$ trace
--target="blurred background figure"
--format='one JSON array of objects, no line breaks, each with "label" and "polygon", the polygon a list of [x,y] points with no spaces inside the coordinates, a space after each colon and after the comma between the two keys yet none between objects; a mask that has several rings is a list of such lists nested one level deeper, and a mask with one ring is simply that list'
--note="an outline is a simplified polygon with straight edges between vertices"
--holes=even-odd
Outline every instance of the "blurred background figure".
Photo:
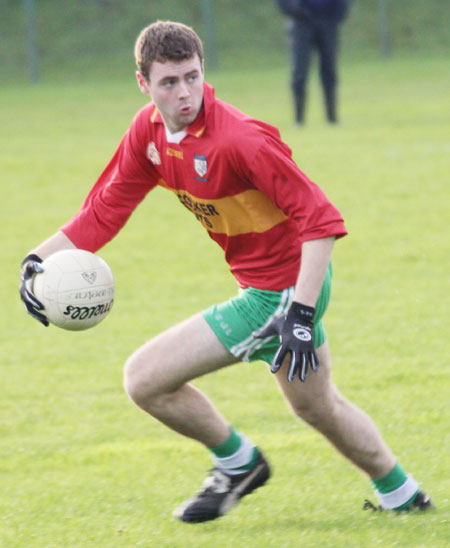
[{"label": "blurred background figure", "polygon": [[295,113],[295,120],[297,124],[303,124],[306,98],[306,88],[311,56],[314,49],[319,52],[320,72],[320,78],[323,89],[326,114],[328,122],[337,123],[337,65],[339,25],[345,18],[348,11],[350,0],[276,0],[282,13],[288,16],[290,20],[289,28],[292,63],[292,85]]}]

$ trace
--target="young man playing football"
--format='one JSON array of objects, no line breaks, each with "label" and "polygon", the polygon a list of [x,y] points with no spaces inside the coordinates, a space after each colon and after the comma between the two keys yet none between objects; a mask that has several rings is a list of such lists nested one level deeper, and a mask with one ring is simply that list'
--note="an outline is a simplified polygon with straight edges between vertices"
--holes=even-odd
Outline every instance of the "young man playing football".
[{"label": "young man playing football", "polygon": [[138,88],[153,100],[138,112],[114,155],[85,200],[79,212],[54,235],[34,249],[23,261],[21,295],[29,312],[46,325],[45,311],[26,287],[26,281],[42,268],[40,262],[56,250],[75,247],[95,252],[115,236],[147,193],[158,185],[176,194],[181,203],[196,215],[212,239],[220,245],[240,288],[237,296],[197,314],[148,341],[128,359],[125,369],[125,388],[131,399],[141,408],[173,430],[203,444],[210,452],[216,465],[202,490],[175,511],[176,516],[185,522],[200,522],[214,519],[226,513],[241,498],[266,482],[271,472],[262,452],[242,433],[238,433],[217,410],[211,401],[189,382],[195,378],[241,361],[262,360],[272,365],[273,375],[293,412],[321,433],[346,457],[372,479],[382,509],[430,508],[431,503],[412,476],[407,476],[379,434],[372,420],[340,394],[330,379],[330,352],[321,320],[330,296],[331,273],[330,258],[335,240],[347,234],[341,216],[319,188],[294,164],[290,151],[274,127],[254,119],[216,98],[213,88],[204,81],[203,52],[201,41],[192,29],[178,23],[158,21],[143,30],[135,43]]}]

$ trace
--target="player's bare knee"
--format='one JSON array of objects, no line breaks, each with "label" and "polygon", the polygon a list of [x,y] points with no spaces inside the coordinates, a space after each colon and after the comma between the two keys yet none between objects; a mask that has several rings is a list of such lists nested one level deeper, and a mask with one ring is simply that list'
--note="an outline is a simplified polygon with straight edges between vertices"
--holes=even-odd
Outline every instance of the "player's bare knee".
[{"label": "player's bare knee", "polygon": [[149,402],[157,390],[155,386],[149,381],[150,374],[133,355],[126,361],[124,368],[124,387],[126,392],[132,401],[141,407]]},{"label": "player's bare knee", "polygon": [[338,399],[333,395],[322,396],[324,398],[311,397],[307,397],[291,404],[291,408],[296,415],[311,426],[316,428],[319,427],[330,420],[337,412],[337,407],[339,403]]},{"label": "player's bare knee", "polygon": [[158,417],[163,410],[170,406],[173,398],[176,397],[176,394],[165,391],[163,386],[154,383],[149,379],[147,375],[143,375],[141,370],[133,365],[133,362],[128,361],[125,366],[124,375],[124,386],[127,393],[131,400],[139,407],[146,412],[153,416]]},{"label": "player's bare knee", "polygon": [[320,422],[322,415],[323,415],[317,405],[309,401],[304,402],[300,402],[294,405],[290,405],[295,415],[312,426],[316,426],[318,422]]}]

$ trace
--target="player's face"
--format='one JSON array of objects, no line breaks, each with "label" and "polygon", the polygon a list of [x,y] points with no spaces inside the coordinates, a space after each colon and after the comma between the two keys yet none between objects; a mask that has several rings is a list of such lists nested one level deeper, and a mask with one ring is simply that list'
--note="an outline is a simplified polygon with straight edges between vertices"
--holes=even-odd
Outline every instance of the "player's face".
[{"label": "player's face", "polygon": [[196,118],[202,108],[203,96],[203,86],[204,76],[202,64],[197,54],[190,59],[179,62],[168,61],[164,63],[154,61],[151,65],[148,82],[143,78],[141,74],[137,72],[138,83],[142,92],[149,93],[161,114],[167,127],[172,133],[186,129]]}]

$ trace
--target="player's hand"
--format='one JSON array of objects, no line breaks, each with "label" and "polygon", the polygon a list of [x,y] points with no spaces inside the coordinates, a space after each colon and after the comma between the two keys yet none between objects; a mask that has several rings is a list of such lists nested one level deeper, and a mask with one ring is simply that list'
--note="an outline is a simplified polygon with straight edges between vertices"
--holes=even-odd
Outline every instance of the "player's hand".
[{"label": "player's hand", "polygon": [[49,326],[49,322],[47,318],[42,312],[44,308],[43,304],[39,301],[36,298],[32,292],[32,282],[35,275],[44,271],[41,265],[42,260],[36,255],[32,254],[29,255],[23,260],[21,268],[21,275],[19,291],[20,293],[21,299],[24,303],[28,313],[45,326]]},{"label": "player's hand", "polygon": [[255,338],[263,338],[277,334],[280,336],[280,345],[272,361],[271,372],[276,373],[281,367],[286,356],[290,353],[290,359],[287,377],[288,381],[292,382],[297,372],[300,380],[304,383],[307,373],[308,363],[314,372],[318,371],[319,363],[314,346],[313,332],[314,324],[313,320],[315,311],[313,307],[306,306],[296,302],[293,302],[288,312],[287,316],[283,316],[276,319],[265,328],[259,330],[254,333]]}]

